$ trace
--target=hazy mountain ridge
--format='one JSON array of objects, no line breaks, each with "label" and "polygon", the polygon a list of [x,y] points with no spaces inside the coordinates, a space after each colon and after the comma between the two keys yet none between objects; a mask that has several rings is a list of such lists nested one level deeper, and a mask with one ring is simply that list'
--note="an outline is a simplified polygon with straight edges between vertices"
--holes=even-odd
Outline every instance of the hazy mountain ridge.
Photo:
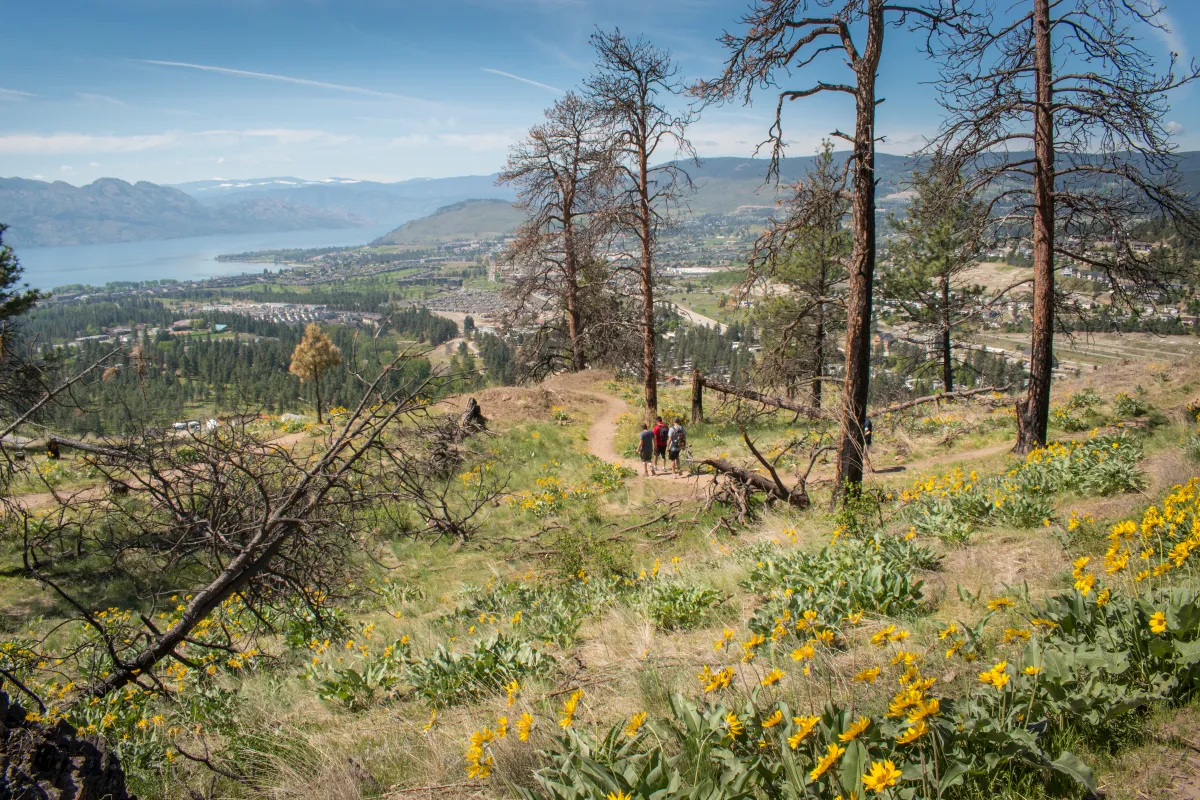
[{"label": "hazy mountain ridge", "polygon": [[210,208],[178,189],[146,182],[131,184],[115,178],[103,178],[80,188],[60,181],[52,183],[18,178],[0,179],[0,220],[10,226],[5,239],[18,246],[53,246],[91,244],[235,233],[362,227],[369,222],[363,218],[341,210],[311,208],[270,197],[246,198],[222,208]]},{"label": "hazy mountain ridge", "polygon": [[[10,224],[9,241],[26,246],[86,244],[218,234],[356,227],[380,222],[402,226],[379,241],[398,234],[405,242],[429,235],[429,241],[511,231],[520,220],[518,212],[507,204],[516,198],[512,187],[495,185],[495,174],[432,179],[415,179],[391,183],[342,178],[306,179],[289,176],[245,179],[216,179],[169,186],[104,178],[84,187],[15,178],[0,179],[0,221]],[[679,164],[691,177],[696,190],[687,200],[688,211],[699,214],[728,214],[747,206],[771,208],[809,170],[814,156],[794,156],[782,160],[777,182],[767,182],[768,160],[726,157]],[[905,185],[915,162],[911,157],[882,153],[876,154],[877,195],[882,210],[897,210],[906,202]],[[1180,152],[1179,172],[1186,191],[1200,194],[1200,152]],[[446,208],[464,201],[500,201],[499,205],[486,203],[448,213]],[[400,224],[429,216],[438,222],[406,229]],[[471,219],[472,214],[485,213],[486,219]]]},{"label": "hazy mountain ridge", "polygon": [[446,206],[425,217],[407,222],[371,243],[375,245],[404,244],[459,239],[479,239],[511,233],[523,220],[525,214],[506,199],[471,199]]}]

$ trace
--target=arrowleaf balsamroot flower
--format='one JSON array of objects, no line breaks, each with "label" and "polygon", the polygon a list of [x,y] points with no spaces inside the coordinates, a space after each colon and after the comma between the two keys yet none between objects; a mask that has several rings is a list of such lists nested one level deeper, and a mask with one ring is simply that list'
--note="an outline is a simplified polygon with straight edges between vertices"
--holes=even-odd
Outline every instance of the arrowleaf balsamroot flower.
[{"label": "arrowleaf balsamroot flower", "polygon": [[896,737],[897,744],[902,745],[910,744],[928,733],[928,724],[923,720],[919,720]]},{"label": "arrowleaf balsamroot flower", "polygon": [[792,721],[797,727],[795,732],[788,739],[788,744],[791,749],[795,750],[799,745],[812,731],[819,721],[819,717],[814,715],[806,717],[793,717]]},{"label": "arrowleaf balsamroot flower", "polygon": [[1165,632],[1167,628],[1165,613],[1161,611],[1156,611],[1150,616],[1149,623],[1149,627],[1152,632],[1156,634],[1161,634]]},{"label": "arrowleaf balsamroot flower", "polygon": [[843,748],[834,743],[829,744],[825,753],[809,773],[811,780],[816,781],[830,769],[845,752],[845,748]]},{"label": "arrowleaf balsamroot flower", "polygon": [[515,728],[519,741],[524,742],[528,740],[534,722],[534,718],[530,713],[526,712],[519,717],[516,723]]},{"label": "arrowleaf balsamroot flower", "polygon": [[901,772],[890,759],[882,762],[872,762],[868,772],[862,776],[862,781],[867,789],[876,793],[880,793],[896,784],[897,779],[901,776]]},{"label": "arrowleaf balsamroot flower", "polygon": [[780,723],[783,718],[783,712],[778,708],[761,722],[761,727],[764,729],[768,729],[774,727]]},{"label": "arrowleaf balsamroot flower", "polygon": [[849,742],[853,740],[870,726],[870,719],[861,716],[854,722],[842,733],[838,737],[841,742]]},{"label": "arrowleaf balsamroot flower", "polygon": [[624,729],[624,735],[629,738],[635,738],[643,727],[647,718],[647,712],[641,711],[633,714]]},{"label": "arrowleaf balsamroot flower", "polygon": [[765,675],[760,681],[760,685],[765,686],[770,686],[778,682],[787,675],[785,673],[777,668],[773,668],[770,672]]},{"label": "arrowleaf balsamroot flower", "polygon": [[874,668],[865,669],[856,674],[853,679],[854,681],[868,684],[872,684],[878,677],[880,673],[880,667],[872,667]]},{"label": "arrowleaf balsamroot flower", "polygon": [[730,737],[735,739],[741,736],[744,732],[744,724],[734,712],[729,712],[725,718],[724,723],[729,733]]}]

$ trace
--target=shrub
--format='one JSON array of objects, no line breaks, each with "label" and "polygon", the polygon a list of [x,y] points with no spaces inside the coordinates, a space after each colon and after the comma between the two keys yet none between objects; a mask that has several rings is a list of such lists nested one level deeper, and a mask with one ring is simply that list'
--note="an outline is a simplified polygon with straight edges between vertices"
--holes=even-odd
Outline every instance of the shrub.
[{"label": "shrub", "polygon": [[435,706],[457,705],[484,695],[499,693],[510,681],[550,672],[556,663],[553,657],[538,650],[530,642],[497,633],[475,642],[471,650],[462,654],[448,649],[441,643],[430,656],[411,659],[405,671],[405,678],[417,692],[425,697]]},{"label": "shrub", "polygon": [[924,607],[923,581],[913,576],[914,569],[938,569],[939,559],[925,547],[897,538],[877,535],[869,540],[841,539],[815,553],[796,552],[764,558],[756,562],[744,584],[746,588],[762,595],[765,600],[747,624],[751,631],[762,634],[773,633],[779,620],[799,621],[807,612],[814,612],[823,620],[834,620],[866,610],[881,614],[895,616],[916,612]]},{"label": "shrub", "polygon": [[666,631],[689,629],[703,625],[713,610],[725,602],[726,596],[721,592],[712,588],[675,581],[667,581],[652,584],[646,599],[646,610],[649,617],[655,624],[658,629]]},{"label": "shrub", "polygon": [[1151,408],[1144,400],[1141,392],[1132,395],[1125,392],[1120,392],[1115,396],[1114,403],[1115,409],[1118,416],[1124,418],[1130,418],[1145,415]]}]

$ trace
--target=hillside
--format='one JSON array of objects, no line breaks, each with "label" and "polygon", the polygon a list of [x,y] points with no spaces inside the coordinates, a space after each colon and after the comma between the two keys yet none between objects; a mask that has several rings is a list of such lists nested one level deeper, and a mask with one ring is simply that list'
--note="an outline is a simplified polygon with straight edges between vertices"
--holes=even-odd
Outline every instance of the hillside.
[{"label": "hillside", "polygon": [[442,207],[429,216],[408,222],[376,240],[372,245],[404,244],[420,242],[433,242],[460,239],[482,239],[511,233],[524,218],[523,213],[506,200],[494,199],[472,199]]},{"label": "hillside", "polygon": [[[170,697],[131,684],[104,701],[62,702],[84,659],[17,662],[22,680],[52,698],[45,716],[89,729],[113,744],[141,797],[175,798],[190,786],[215,786],[222,796],[279,798],[388,797],[511,798],[515,783],[535,799],[719,797],[732,772],[751,790],[735,797],[845,797],[869,779],[886,790],[857,797],[1072,800],[1099,786],[1114,800],[1189,798],[1200,789],[1200,760],[1195,756],[1198,540],[1200,435],[1183,415],[1200,378],[1195,362],[1182,361],[1167,373],[1161,364],[1127,361],[1055,383],[1055,445],[1028,458],[1012,456],[1011,398],[950,403],[897,413],[876,429],[866,501],[842,513],[827,510],[833,465],[818,463],[809,483],[813,506],[738,509],[736,497],[697,462],[717,458],[753,466],[736,422],[720,417],[689,425],[689,476],[641,475],[631,459],[639,387],[597,373],[563,374],[539,386],[486,388],[471,392],[488,418],[488,433],[463,441],[467,462],[449,472],[452,504],[471,503],[473,487],[504,486],[469,537],[454,539],[383,512],[353,520],[363,548],[332,551],[344,571],[319,573],[337,593],[317,596],[325,624],[303,607],[270,605],[270,629],[232,600],[213,613],[213,654],[194,644],[160,669]],[[10,562],[6,585],[15,630],[62,629],[77,614]],[[329,429],[305,418],[274,426],[256,419],[263,457],[315,463],[328,448]],[[38,453],[38,474],[75,488],[113,520],[137,504],[104,501],[105,486],[80,461],[51,464]],[[798,425],[789,413],[758,417],[750,435],[777,457],[787,482],[808,464],[808,453],[782,451]],[[133,629],[134,610],[169,625],[197,587],[176,581],[159,602],[127,599],[104,613]],[[15,485],[14,501],[48,520],[58,501],[33,474]],[[178,755],[206,751],[229,775],[253,774],[251,789]],[[662,387],[661,410],[687,408],[689,388]],[[442,399],[429,412],[458,420],[468,395]],[[77,584],[99,593],[108,574],[80,569]],[[206,484],[181,468],[156,482]]]},{"label": "hillside", "polygon": [[245,198],[236,203],[218,208],[206,206],[181,190],[146,182],[131,183],[107,177],[81,187],[59,181],[51,183],[17,178],[0,179],[0,220],[11,226],[5,239],[18,246],[59,246],[187,237],[217,234],[360,227],[367,221],[344,211],[317,209],[271,197]]}]

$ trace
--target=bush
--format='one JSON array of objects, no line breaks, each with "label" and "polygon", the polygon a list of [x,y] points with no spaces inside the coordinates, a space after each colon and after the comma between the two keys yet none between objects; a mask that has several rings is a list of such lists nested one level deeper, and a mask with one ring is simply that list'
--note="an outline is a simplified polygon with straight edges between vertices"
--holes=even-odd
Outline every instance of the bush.
[{"label": "bush", "polygon": [[910,541],[877,535],[870,539],[860,540],[843,538],[815,553],[796,552],[764,558],[756,562],[744,584],[746,588],[763,596],[764,602],[747,623],[750,630],[762,634],[773,632],[779,619],[802,620],[806,612],[815,612],[824,620],[834,620],[866,610],[883,615],[900,616],[924,609],[923,581],[913,576],[914,569],[938,569],[940,561],[931,551]]},{"label": "bush", "polygon": [[440,643],[432,656],[412,658],[405,671],[405,678],[417,692],[425,697],[436,707],[460,704],[485,695],[499,693],[510,681],[550,672],[556,663],[553,657],[534,648],[532,643],[497,633],[476,642],[472,649],[464,653],[453,652]]},{"label": "bush", "polygon": [[707,620],[713,610],[725,602],[726,598],[724,594],[716,589],[675,581],[667,581],[654,584],[649,591],[646,601],[646,613],[659,629],[665,631],[689,629],[702,626]]},{"label": "bush", "polygon": [[1145,402],[1142,396],[1143,392],[1139,392],[1134,395],[1124,392],[1120,392],[1115,396],[1114,404],[1117,415],[1122,418],[1131,418],[1145,415],[1150,410],[1150,406]]}]

